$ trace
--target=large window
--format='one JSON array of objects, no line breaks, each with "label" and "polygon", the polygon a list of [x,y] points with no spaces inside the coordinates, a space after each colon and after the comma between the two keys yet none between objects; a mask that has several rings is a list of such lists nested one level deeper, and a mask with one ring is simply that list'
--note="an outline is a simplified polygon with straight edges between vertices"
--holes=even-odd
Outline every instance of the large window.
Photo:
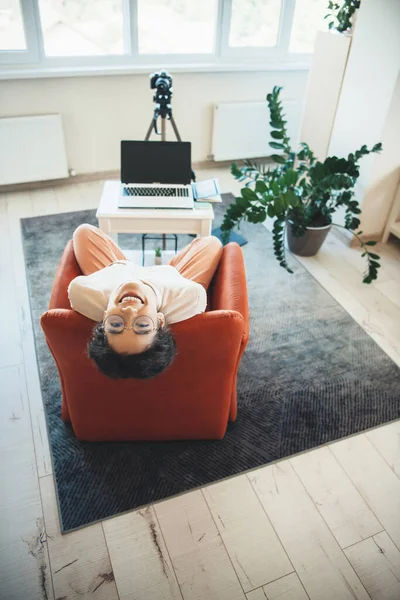
[{"label": "large window", "polygon": [[81,56],[120,55],[124,53],[123,9],[121,0],[39,0],[40,18],[45,55],[50,57],[59,56]]},{"label": "large window", "polygon": [[321,2],[321,0],[296,0],[291,35],[290,37],[289,52],[294,53],[307,53],[312,52],[314,44],[317,29],[327,28],[327,21],[323,19],[327,12],[327,2]]},{"label": "large window", "polygon": [[277,46],[280,21],[280,16],[282,4],[282,0],[259,0],[255,1],[243,0],[233,0],[232,2],[229,37],[229,47],[272,47]]},{"label": "large window", "polygon": [[19,3],[19,0],[0,0],[0,50],[4,52],[15,50],[26,50],[26,45],[23,22],[22,14]]},{"label": "large window", "polygon": [[218,0],[137,0],[138,48],[140,54],[213,54],[215,47]]},{"label": "large window", "polygon": [[327,0],[0,0],[0,60],[2,73],[24,71],[35,72],[86,69],[128,69],[139,65],[154,66],[187,65],[217,66],[226,64],[232,69],[236,64],[275,65],[307,61],[311,55],[317,30],[326,27],[325,15],[327,11]]}]

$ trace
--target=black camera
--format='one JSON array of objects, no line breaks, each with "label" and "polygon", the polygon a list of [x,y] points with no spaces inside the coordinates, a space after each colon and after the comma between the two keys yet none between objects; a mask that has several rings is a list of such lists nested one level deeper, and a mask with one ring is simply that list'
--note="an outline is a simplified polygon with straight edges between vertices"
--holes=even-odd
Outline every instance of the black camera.
[{"label": "black camera", "polygon": [[154,73],[150,75],[150,85],[151,89],[158,89],[163,92],[172,91],[172,78],[167,71],[162,71],[159,73]]},{"label": "black camera", "polygon": [[170,104],[172,93],[172,78],[167,71],[162,71],[159,73],[154,73],[150,75],[150,85],[151,89],[156,89],[156,92],[153,98],[154,102],[160,105],[160,109]]}]

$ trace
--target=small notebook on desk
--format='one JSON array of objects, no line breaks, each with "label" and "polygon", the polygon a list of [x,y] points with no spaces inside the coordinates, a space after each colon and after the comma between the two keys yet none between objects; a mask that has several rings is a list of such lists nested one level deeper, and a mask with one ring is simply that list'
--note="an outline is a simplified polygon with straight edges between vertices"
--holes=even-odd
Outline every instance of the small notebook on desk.
[{"label": "small notebook on desk", "polygon": [[198,202],[222,203],[220,186],[217,178],[209,180],[192,183],[193,198]]}]

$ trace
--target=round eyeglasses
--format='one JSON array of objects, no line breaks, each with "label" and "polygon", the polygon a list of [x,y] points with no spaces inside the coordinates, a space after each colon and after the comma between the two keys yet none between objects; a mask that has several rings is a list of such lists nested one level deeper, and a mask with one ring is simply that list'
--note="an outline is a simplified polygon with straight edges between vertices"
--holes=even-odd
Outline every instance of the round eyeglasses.
[{"label": "round eyeglasses", "polygon": [[154,324],[153,320],[147,316],[140,316],[135,319],[133,323],[132,327],[126,327],[124,321],[122,317],[118,315],[111,315],[105,319],[104,323],[104,327],[107,332],[112,334],[119,333],[126,329],[130,329],[134,331],[137,335],[146,335],[157,329]]}]

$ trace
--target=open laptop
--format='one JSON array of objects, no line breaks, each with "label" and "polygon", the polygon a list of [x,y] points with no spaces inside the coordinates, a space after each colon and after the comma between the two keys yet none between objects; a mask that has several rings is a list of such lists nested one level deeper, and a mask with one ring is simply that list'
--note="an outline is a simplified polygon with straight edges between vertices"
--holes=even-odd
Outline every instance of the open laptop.
[{"label": "open laptop", "polygon": [[185,208],[190,209],[194,208],[194,202],[191,184],[191,143],[185,142],[121,141],[121,191],[118,204],[119,208]]}]

